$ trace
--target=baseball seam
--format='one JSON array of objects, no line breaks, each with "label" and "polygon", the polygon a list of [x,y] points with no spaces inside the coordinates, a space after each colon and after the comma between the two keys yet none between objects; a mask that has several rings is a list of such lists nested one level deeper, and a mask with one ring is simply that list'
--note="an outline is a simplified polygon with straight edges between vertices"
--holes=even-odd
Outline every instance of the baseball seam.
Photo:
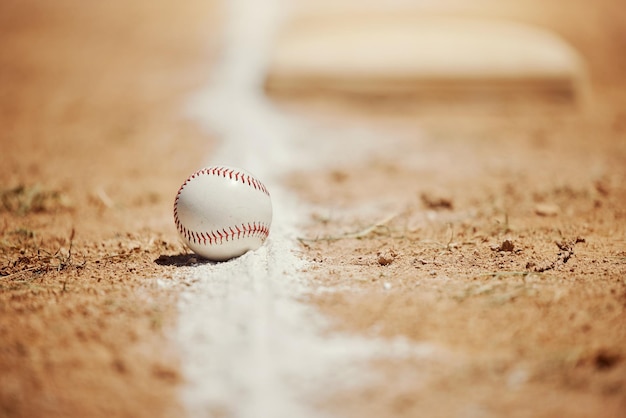
[{"label": "baseball seam", "polygon": [[260,181],[253,177],[244,173],[240,172],[235,169],[223,167],[208,167],[200,170],[191,175],[183,184],[180,188],[178,194],[179,195],[181,190],[185,187],[188,182],[201,175],[213,175],[232,180],[238,181],[264,193],[269,196],[269,192],[266,188]]},{"label": "baseball seam", "polygon": [[176,223],[178,231],[190,242],[197,244],[210,245],[218,245],[238,239],[253,237],[259,237],[263,242],[269,234],[269,228],[266,224],[259,222],[245,223],[241,224],[205,232],[192,231],[184,227],[176,216]]}]

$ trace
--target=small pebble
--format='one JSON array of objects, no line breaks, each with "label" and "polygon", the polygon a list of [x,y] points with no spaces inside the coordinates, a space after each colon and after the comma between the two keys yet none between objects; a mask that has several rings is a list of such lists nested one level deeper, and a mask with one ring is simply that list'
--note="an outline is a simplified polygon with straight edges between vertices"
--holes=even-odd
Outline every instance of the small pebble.
[{"label": "small pebble", "polygon": [[538,203],[537,205],[536,203],[534,210],[537,215],[542,216],[557,216],[560,211],[560,209],[558,205],[550,203]]}]

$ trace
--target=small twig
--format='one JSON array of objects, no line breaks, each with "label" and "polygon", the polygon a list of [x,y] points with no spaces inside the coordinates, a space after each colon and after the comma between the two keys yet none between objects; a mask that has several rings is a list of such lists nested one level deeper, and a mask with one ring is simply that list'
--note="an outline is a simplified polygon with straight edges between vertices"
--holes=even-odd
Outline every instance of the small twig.
[{"label": "small twig", "polygon": [[97,261],[104,260],[121,257],[129,257],[130,255],[131,254],[123,253],[119,253],[117,254],[113,254],[97,258],[91,260],[92,262]]},{"label": "small twig", "polygon": [[506,271],[504,272],[493,272],[483,273],[473,276],[474,277],[487,277],[491,276],[495,277],[500,276],[524,276],[528,275],[532,273],[531,271]]},{"label": "small twig", "polygon": [[4,276],[0,276],[1,279],[8,279],[15,276],[19,276],[21,274],[39,270],[40,268],[41,270],[41,266],[36,266],[26,269]]},{"label": "small twig", "polygon": [[450,237],[447,243],[446,244],[446,249],[447,251],[451,251],[451,245],[454,237],[454,233],[453,226],[450,222],[450,224],[448,224],[450,228]]},{"label": "small twig", "polygon": [[509,216],[508,211],[504,213],[504,227],[503,231],[505,234],[511,232],[509,221]]},{"label": "small twig", "polygon": [[68,263],[71,263],[72,251],[73,244],[73,240],[75,236],[75,230],[76,229],[72,228],[70,236],[69,246],[68,253],[68,258],[67,256]]},{"label": "small twig", "polygon": [[334,241],[344,239],[356,239],[365,237],[379,228],[383,227],[396,217],[399,215],[394,214],[387,217],[380,221],[370,225],[360,230],[352,232],[334,236],[330,236],[319,238],[303,238],[305,237],[298,238],[299,241],[304,242],[330,241]]},{"label": "small twig", "polygon": [[[534,268],[534,272],[542,273],[546,271],[556,269],[556,268],[560,261],[564,266],[574,254],[574,248],[577,243],[584,243],[585,239],[581,237],[577,237],[569,241],[564,241],[566,240],[560,242],[556,241],[555,244],[560,250],[557,256],[556,260],[542,266],[538,266]],[[529,264],[527,267],[531,266]]]},{"label": "small twig", "polygon": [[96,192],[96,195],[104,206],[110,209],[114,207],[114,203],[112,199],[106,193],[103,188],[98,188]]}]

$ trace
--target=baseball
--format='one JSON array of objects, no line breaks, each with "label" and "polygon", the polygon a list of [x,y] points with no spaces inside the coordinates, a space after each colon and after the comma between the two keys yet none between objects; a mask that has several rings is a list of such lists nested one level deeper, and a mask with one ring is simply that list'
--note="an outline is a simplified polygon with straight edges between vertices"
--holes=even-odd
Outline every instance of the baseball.
[{"label": "baseball", "polygon": [[264,185],[251,174],[241,169],[224,166],[212,166],[200,170],[191,175],[182,185],[178,191],[174,205],[174,219],[179,234],[193,252],[209,260],[222,261],[233,258],[260,247],[268,236],[272,218],[272,206],[269,193]]}]

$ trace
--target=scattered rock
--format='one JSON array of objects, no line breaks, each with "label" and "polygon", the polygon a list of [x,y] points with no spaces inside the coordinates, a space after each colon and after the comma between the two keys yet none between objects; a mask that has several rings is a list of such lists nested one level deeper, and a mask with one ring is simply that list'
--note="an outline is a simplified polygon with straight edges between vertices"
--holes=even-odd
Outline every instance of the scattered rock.
[{"label": "scattered rock", "polygon": [[513,242],[512,241],[507,239],[503,241],[500,245],[493,245],[489,248],[494,251],[512,252],[515,250],[515,246]]},{"label": "scattered rock", "polygon": [[377,254],[378,258],[377,261],[379,265],[384,266],[391,264],[397,257],[397,254],[392,250],[386,250],[384,251],[379,251]]},{"label": "scattered rock", "polygon": [[534,210],[537,215],[549,217],[550,216],[556,216],[559,214],[560,210],[559,206],[555,204],[551,203],[538,203],[537,205],[536,203]]}]

